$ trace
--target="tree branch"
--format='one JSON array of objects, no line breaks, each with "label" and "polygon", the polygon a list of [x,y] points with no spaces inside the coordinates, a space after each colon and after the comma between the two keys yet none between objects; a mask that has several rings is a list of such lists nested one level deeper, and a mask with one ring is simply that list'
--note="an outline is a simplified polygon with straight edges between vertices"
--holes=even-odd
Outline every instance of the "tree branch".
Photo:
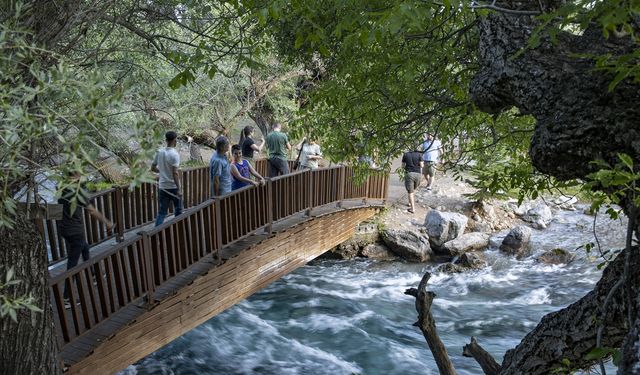
[{"label": "tree branch", "polygon": [[439,337],[436,330],[435,321],[431,313],[431,306],[436,293],[426,290],[427,284],[431,274],[428,271],[423,277],[419,285],[418,289],[412,288],[406,290],[404,294],[413,295],[416,299],[415,305],[418,313],[418,322],[413,324],[420,328],[424,336],[433,355],[441,375],[457,375],[446,349]]}]

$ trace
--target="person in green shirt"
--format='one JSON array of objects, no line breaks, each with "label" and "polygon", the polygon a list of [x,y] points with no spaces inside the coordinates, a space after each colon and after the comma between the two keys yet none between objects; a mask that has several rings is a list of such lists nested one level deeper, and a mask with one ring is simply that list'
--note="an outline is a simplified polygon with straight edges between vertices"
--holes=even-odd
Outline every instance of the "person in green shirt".
[{"label": "person in green shirt", "polygon": [[289,169],[287,159],[287,153],[291,148],[287,135],[281,131],[281,126],[279,123],[275,123],[273,127],[273,131],[269,133],[266,139],[266,143],[269,156],[268,160],[269,164],[269,177],[275,177],[280,175],[289,174]]}]

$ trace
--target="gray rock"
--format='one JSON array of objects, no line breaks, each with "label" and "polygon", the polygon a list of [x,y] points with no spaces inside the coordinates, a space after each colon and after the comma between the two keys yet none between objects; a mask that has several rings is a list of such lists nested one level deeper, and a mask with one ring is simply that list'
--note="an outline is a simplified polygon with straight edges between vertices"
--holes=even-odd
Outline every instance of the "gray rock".
[{"label": "gray rock", "polygon": [[489,246],[494,248],[498,248],[501,246],[503,239],[504,241],[504,236],[500,235],[496,235],[498,236],[492,236],[489,241]]},{"label": "gray rock", "polygon": [[552,220],[552,213],[550,208],[546,204],[542,203],[538,203],[537,205],[527,211],[526,214],[522,215],[522,220],[532,223],[533,226],[538,229],[545,229]]},{"label": "gray rock", "polygon": [[332,249],[322,255],[322,258],[337,259],[343,259],[347,260],[356,258],[364,247],[375,242],[378,238],[378,234],[374,232],[368,232],[370,233],[356,234],[351,238]]},{"label": "gray rock", "polygon": [[473,232],[482,232],[489,233],[493,231],[493,228],[491,224],[486,222],[474,222],[472,226],[471,225]]},{"label": "gray rock", "polygon": [[547,264],[566,264],[570,263],[575,259],[575,255],[564,249],[558,248],[547,251],[540,256],[536,260],[539,262]]},{"label": "gray rock", "polygon": [[516,255],[518,257],[522,257],[528,255],[530,248],[529,244],[531,236],[531,229],[526,226],[521,225],[513,228],[507,235],[502,242],[500,246],[500,250],[508,254],[512,255]]},{"label": "gray rock", "polygon": [[456,239],[462,235],[466,226],[468,219],[466,216],[458,213],[446,212],[442,212],[435,210],[430,210],[425,219],[425,225],[431,246],[435,248],[441,248],[444,243]]},{"label": "gray rock", "polygon": [[486,261],[482,255],[474,252],[470,252],[462,254],[459,258],[454,261],[454,264],[464,268],[471,269],[477,269],[482,268],[486,266]]},{"label": "gray rock", "polygon": [[453,240],[443,243],[442,250],[450,255],[455,256],[463,254],[469,251],[484,249],[489,245],[490,233],[473,232],[471,233],[467,233]]},{"label": "gray rock", "polygon": [[567,196],[563,195],[553,200],[553,204],[559,208],[561,209],[568,210],[576,210],[575,205],[578,201],[578,199],[574,196]]},{"label": "gray rock", "polygon": [[430,260],[433,254],[429,242],[428,238],[412,231],[404,230],[390,230],[383,231],[382,236],[384,242],[392,252],[409,261],[416,262],[424,262]]},{"label": "gray rock", "polygon": [[436,272],[438,272],[450,274],[457,273],[461,273],[465,271],[465,268],[459,265],[451,263],[444,263],[437,267]]},{"label": "gray rock", "polygon": [[398,257],[383,244],[377,243],[373,244],[369,244],[364,247],[361,252],[361,255],[368,258],[382,260],[390,260]]}]

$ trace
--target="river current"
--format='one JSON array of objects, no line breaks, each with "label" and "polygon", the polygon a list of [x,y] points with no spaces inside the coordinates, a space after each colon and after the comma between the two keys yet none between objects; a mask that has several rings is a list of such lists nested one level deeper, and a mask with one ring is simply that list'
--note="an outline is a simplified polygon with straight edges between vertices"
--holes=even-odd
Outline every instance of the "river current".
[{"label": "river current", "polygon": [[[175,340],[171,343],[126,369],[120,374],[271,374],[275,375],[302,374],[438,374],[437,367],[419,329],[412,326],[417,316],[413,298],[404,294],[405,289],[417,286],[425,271],[433,272],[437,265],[389,261],[359,260],[348,261],[316,260]],[[561,309],[588,293],[599,279],[601,272],[596,267],[600,260],[587,255],[579,246],[595,240],[592,231],[593,217],[584,215],[580,211],[560,211],[547,230],[533,230],[531,257],[521,260],[503,255],[494,246],[483,252],[489,265],[484,269],[453,275],[433,273],[428,288],[436,293],[432,311],[441,337],[459,374],[483,374],[472,358],[462,357],[462,347],[472,336],[500,362],[506,350],[515,347],[526,334],[537,325],[543,315]],[[620,220],[610,220],[599,214],[597,232],[602,249],[618,249],[624,246],[625,223]],[[545,265],[534,261],[543,251],[558,247],[575,251],[577,259],[569,265]],[[493,236],[498,240],[507,233],[503,232]]]}]

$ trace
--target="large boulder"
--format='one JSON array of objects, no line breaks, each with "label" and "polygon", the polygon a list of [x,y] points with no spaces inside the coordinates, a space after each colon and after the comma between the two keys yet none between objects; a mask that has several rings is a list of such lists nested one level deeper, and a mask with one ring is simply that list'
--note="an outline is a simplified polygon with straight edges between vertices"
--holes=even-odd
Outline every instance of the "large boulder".
[{"label": "large boulder", "polygon": [[377,243],[372,243],[374,244],[369,244],[364,247],[361,252],[361,256],[368,258],[382,260],[390,260],[398,257],[383,244]]},{"label": "large boulder", "polygon": [[425,219],[425,225],[427,233],[429,237],[429,241],[432,247],[439,249],[447,242],[455,239],[461,236],[465,229],[468,219],[465,215],[449,212],[442,212],[435,210],[430,210]]},{"label": "large boulder", "polygon": [[525,256],[529,254],[530,248],[530,244],[529,244],[532,232],[530,228],[524,225],[520,225],[513,228],[507,235],[502,242],[500,246],[500,250],[507,253],[511,255],[515,255],[519,257]]},{"label": "large boulder", "polygon": [[444,243],[442,247],[442,252],[446,252],[448,255],[457,256],[465,253],[469,251],[480,250],[486,248],[489,244],[490,233],[474,232],[471,233],[467,233],[453,240]]},{"label": "large boulder", "polygon": [[557,248],[547,251],[540,256],[536,260],[539,262],[547,264],[567,264],[573,261],[576,256],[565,249]]},{"label": "large boulder", "polygon": [[545,229],[551,221],[553,217],[551,210],[545,203],[541,202],[535,206],[529,209],[522,217],[523,220],[532,223],[532,226],[538,229]]},{"label": "large boulder", "polygon": [[381,234],[384,242],[392,252],[409,261],[416,262],[424,262],[430,260],[433,254],[427,238],[415,232],[404,230],[396,230],[388,229]]}]

